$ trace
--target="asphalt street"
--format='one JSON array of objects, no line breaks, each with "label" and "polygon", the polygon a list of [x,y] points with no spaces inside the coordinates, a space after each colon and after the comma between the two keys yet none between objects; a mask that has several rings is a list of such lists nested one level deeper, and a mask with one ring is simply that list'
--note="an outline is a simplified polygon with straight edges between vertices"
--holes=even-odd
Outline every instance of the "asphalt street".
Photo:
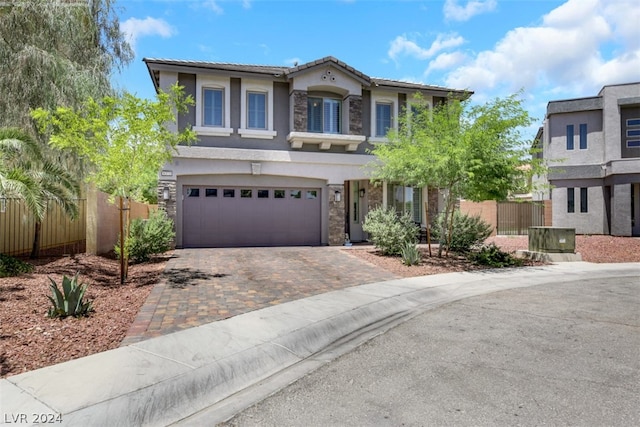
[{"label": "asphalt street", "polygon": [[225,426],[495,426],[525,425],[631,426],[640,425],[640,277],[614,277],[606,279],[572,280],[504,291],[465,299],[430,310],[362,345],[353,351],[327,364],[231,419]]}]

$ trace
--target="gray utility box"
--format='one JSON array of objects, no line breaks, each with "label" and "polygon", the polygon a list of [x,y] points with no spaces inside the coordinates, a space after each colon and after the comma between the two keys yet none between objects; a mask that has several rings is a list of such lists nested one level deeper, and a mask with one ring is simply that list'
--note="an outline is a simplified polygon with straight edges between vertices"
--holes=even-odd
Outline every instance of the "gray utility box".
[{"label": "gray utility box", "polygon": [[529,227],[528,232],[528,247],[529,251],[537,252],[556,253],[575,253],[575,228],[541,227]]}]

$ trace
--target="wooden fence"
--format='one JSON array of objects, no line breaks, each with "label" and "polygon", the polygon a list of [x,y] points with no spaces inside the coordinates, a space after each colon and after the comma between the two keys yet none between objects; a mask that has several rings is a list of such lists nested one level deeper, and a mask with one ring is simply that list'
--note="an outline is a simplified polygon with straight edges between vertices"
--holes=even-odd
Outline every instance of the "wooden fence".
[{"label": "wooden fence", "polygon": [[527,235],[529,226],[545,226],[544,207],[543,203],[527,202],[499,202],[497,206],[497,235]]},{"label": "wooden fence", "polygon": [[[101,192],[89,189],[87,193],[87,199],[79,199],[79,216],[74,220],[70,220],[56,204],[50,203],[49,210],[42,224],[40,240],[40,256],[84,253],[103,254],[112,251],[119,235],[119,208],[108,201],[108,196]],[[0,253],[13,256],[28,256],[31,252],[35,230],[35,220],[20,199],[0,198]],[[129,205],[131,219],[138,218],[148,218],[151,210],[157,209],[157,205],[150,205],[134,202]]]},{"label": "wooden fence", "polygon": [[552,226],[552,216],[551,211],[552,207],[550,199],[543,202],[538,202],[524,201],[520,202],[510,201],[499,202],[493,201],[487,201],[478,203],[466,201],[461,201],[460,206],[461,212],[471,215],[478,215],[485,221],[492,226],[494,230],[492,235],[526,235],[530,226]]},{"label": "wooden fence", "polygon": [[[86,199],[78,199],[79,215],[75,220],[70,220],[61,208],[50,202],[48,212],[42,224],[40,240],[41,255],[56,255],[81,253],[85,251],[86,235]],[[35,219],[30,213],[21,199],[11,199],[1,198],[0,203],[0,253],[15,256],[29,255],[31,251],[35,232]]]}]

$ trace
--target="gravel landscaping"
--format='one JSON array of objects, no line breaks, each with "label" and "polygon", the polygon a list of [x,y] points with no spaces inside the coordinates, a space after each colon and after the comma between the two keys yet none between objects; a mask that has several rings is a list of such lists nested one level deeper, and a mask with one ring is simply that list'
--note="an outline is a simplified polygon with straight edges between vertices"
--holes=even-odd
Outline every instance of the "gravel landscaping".
[{"label": "gravel landscaping", "polygon": [[[170,253],[151,262],[131,266],[127,285],[119,286],[119,266],[117,261],[109,258],[87,255],[37,260],[34,264],[34,272],[16,277],[0,278],[0,377],[5,377],[118,347],[154,285],[159,281]],[[46,296],[50,293],[48,276],[60,283],[63,274],[72,276],[80,271],[80,281],[89,284],[87,295],[93,302],[95,311],[85,318],[50,319],[46,315],[50,303]],[[421,265],[409,267],[402,265],[400,257],[381,257],[372,246],[356,246],[344,250],[403,277],[407,277],[479,269],[464,259],[456,256],[441,258],[424,256]],[[600,263],[605,262],[640,262],[640,238],[625,238],[606,236],[576,236],[577,252],[581,253],[584,261]],[[497,237],[489,239],[507,252],[527,248],[527,236]],[[421,249],[426,255],[426,245]]]}]

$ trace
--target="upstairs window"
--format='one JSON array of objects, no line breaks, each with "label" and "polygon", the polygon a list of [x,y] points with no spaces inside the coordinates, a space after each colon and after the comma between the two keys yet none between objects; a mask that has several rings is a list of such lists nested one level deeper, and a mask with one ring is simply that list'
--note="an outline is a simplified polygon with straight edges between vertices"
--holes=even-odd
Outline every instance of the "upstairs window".
[{"label": "upstairs window", "polygon": [[385,137],[392,124],[392,104],[388,103],[376,103],[376,124],[375,137]]},{"label": "upstairs window", "polygon": [[330,133],[337,134],[341,133],[341,109],[342,104],[340,100],[331,98],[308,97],[308,132],[325,133]]},{"label": "upstairs window", "polygon": [[573,188],[567,188],[567,212],[570,213],[574,213],[575,211],[575,189]]},{"label": "upstairs window", "polygon": [[626,128],[627,126],[626,135],[626,148],[636,148],[640,147],[640,118],[632,118],[626,120]]},{"label": "upstairs window", "polygon": [[579,127],[579,148],[582,149],[587,149],[587,124],[580,124]]},{"label": "upstairs window", "polygon": [[247,92],[247,102],[248,106],[247,111],[247,128],[252,129],[267,129],[266,120],[267,106],[267,96],[265,93],[253,92]]},{"label": "upstairs window", "polygon": [[199,135],[208,136],[229,136],[233,131],[230,125],[230,78],[208,75],[196,75],[195,124],[192,129]]},{"label": "upstairs window", "polygon": [[580,212],[583,213],[587,213],[588,211],[588,188],[580,188]]},{"label": "upstairs window", "polygon": [[221,89],[203,88],[203,95],[204,104],[203,113],[203,122],[204,126],[223,127],[224,121],[224,91]]},{"label": "upstairs window", "polygon": [[574,148],[574,125],[567,125],[566,130],[566,149],[569,150],[573,150]]}]

